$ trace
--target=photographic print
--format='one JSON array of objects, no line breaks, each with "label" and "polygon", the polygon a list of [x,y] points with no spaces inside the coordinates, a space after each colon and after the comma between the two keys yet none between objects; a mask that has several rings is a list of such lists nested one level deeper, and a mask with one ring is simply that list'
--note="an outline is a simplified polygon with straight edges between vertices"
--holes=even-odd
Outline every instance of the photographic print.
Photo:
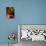
[{"label": "photographic print", "polygon": [[24,40],[25,38],[25,40],[38,41],[46,41],[46,25],[33,25],[27,24],[29,25],[25,24],[26,25],[22,24],[24,25],[19,25],[19,28],[22,28],[18,31],[20,31],[20,40]]},{"label": "photographic print", "polygon": [[14,7],[6,7],[6,14],[7,18],[12,19],[16,18],[15,17],[15,11]]}]

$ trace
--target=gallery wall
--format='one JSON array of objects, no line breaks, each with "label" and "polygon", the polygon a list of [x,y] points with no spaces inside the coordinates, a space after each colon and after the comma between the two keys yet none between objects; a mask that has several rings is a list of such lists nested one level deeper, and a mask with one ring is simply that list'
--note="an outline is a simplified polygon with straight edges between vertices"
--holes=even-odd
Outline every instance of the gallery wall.
[{"label": "gallery wall", "polygon": [[[46,24],[46,0],[4,0],[6,1],[0,0],[0,44],[4,43],[2,44],[6,43],[7,44],[8,43],[8,39],[7,39],[9,32],[16,32],[16,36],[18,31],[17,29],[17,25],[20,24]],[[15,18],[13,19],[8,19],[4,16],[6,16],[6,7],[9,6],[13,6],[15,9]],[[16,38],[16,42],[17,44],[17,40]]]}]

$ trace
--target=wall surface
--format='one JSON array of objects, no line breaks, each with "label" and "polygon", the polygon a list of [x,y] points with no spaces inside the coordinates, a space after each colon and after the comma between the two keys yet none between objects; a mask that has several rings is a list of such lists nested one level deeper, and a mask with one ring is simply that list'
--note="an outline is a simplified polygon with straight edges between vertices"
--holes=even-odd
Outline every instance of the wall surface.
[{"label": "wall surface", "polygon": [[[16,17],[15,19],[6,19],[6,7],[9,6],[16,7],[15,3],[17,3],[15,1],[11,0],[4,0],[6,1],[0,0],[0,44],[7,44],[9,42],[8,38],[8,34],[11,32],[16,32],[16,36],[17,34],[17,27],[18,19],[19,21],[17,14]],[[17,38],[15,42],[17,43]]]},{"label": "wall surface", "polygon": [[16,15],[20,16],[19,17],[19,24],[46,24],[46,0],[16,0]]},{"label": "wall surface", "polygon": [[[0,0],[0,44],[4,44],[5,42],[5,44],[9,42],[8,41],[7,37],[10,31],[11,32],[16,32],[16,35],[18,31],[17,30],[17,24],[46,24],[46,0],[7,0],[3,1],[5,0]],[[15,12],[16,10],[15,15],[15,19],[11,19],[9,20],[8,18],[8,20],[5,18],[6,14],[6,8],[7,6],[11,6],[15,7]],[[17,38],[16,41],[17,43]]]}]

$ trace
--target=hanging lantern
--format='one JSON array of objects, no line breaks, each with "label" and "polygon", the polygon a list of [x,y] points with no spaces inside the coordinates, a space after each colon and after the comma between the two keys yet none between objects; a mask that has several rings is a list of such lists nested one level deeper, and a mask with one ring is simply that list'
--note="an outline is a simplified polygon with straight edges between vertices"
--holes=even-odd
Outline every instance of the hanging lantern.
[{"label": "hanging lantern", "polygon": [[[8,37],[9,40],[12,41],[11,45],[13,45],[13,42],[16,43],[14,42],[16,38],[16,34],[13,32],[14,33],[10,33]],[[8,41],[8,46],[10,46],[10,43]]]},{"label": "hanging lantern", "polygon": [[16,36],[16,34],[14,33],[10,33],[10,35],[8,37],[9,40],[15,40]]}]

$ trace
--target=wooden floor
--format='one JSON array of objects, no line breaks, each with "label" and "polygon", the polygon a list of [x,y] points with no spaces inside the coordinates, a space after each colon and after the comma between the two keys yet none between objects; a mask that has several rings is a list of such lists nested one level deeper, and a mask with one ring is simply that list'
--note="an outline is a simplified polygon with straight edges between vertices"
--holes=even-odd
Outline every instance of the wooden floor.
[{"label": "wooden floor", "polygon": [[[44,41],[36,41],[32,42],[31,40],[25,41],[27,40],[21,40],[19,44],[15,44],[14,46],[46,46],[46,42]],[[8,44],[0,44],[0,46],[8,46]],[[11,46],[11,45],[10,44],[10,46]]]},{"label": "wooden floor", "polygon": [[46,46],[46,42],[44,41],[33,41],[33,42],[30,40],[26,41],[22,40],[21,39],[20,46]]}]

